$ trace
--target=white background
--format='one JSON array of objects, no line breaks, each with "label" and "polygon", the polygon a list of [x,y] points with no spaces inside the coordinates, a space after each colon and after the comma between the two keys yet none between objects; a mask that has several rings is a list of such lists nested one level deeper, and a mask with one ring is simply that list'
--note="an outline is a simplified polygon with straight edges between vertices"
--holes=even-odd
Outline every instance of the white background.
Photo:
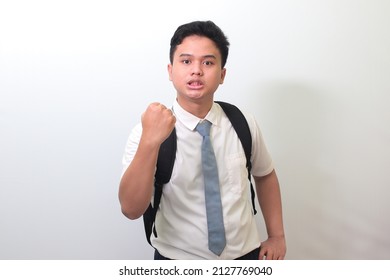
[{"label": "white background", "polygon": [[[84,1],[16,1],[0,1],[0,259],[151,259],[152,251],[144,237],[142,220],[130,221],[121,214],[117,195],[121,169],[121,158],[130,129],[137,123],[148,102],[157,101],[170,105],[176,95],[166,73],[170,38],[178,25],[194,20],[212,20],[224,30],[231,43],[225,83],[216,94],[216,99],[231,102],[256,116],[274,160],[282,188],[285,227],[288,245],[287,259],[390,259],[390,189],[390,114],[388,109],[390,102],[390,2],[385,0],[340,0],[318,1],[314,0],[172,1]],[[262,220],[259,214],[259,225],[265,239]]]}]

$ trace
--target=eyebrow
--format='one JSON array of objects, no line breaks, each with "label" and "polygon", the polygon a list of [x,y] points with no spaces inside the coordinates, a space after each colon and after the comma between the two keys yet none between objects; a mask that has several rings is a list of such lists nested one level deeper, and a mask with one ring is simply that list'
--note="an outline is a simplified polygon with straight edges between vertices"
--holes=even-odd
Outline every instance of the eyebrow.
[{"label": "eyebrow", "polygon": [[[202,56],[202,58],[211,58],[216,59],[218,58],[214,55],[211,54],[207,55]],[[194,55],[190,54],[182,53],[184,54],[180,54],[179,57],[194,57]]]}]

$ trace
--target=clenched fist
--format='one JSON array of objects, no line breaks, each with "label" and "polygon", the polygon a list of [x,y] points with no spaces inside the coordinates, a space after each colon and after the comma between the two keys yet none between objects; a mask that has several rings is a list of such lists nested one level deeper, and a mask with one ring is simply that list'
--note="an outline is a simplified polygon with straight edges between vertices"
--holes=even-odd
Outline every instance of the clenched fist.
[{"label": "clenched fist", "polygon": [[168,137],[173,130],[175,125],[176,119],[171,110],[162,104],[156,102],[150,104],[142,115],[141,120],[143,129],[142,136],[145,140],[149,142],[157,145],[161,145]]}]

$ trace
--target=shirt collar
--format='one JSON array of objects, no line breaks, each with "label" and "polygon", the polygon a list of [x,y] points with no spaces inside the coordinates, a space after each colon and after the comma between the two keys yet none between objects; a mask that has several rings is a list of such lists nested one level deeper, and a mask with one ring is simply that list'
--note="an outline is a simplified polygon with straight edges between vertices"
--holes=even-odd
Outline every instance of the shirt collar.
[{"label": "shirt collar", "polygon": [[[173,111],[177,119],[182,123],[190,130],[195,130],[195,129],[198,124],[198,123],[203,120],[193,115],[182,108],[177,101],[178,100],[175,100],[173,106]],[[208,113],[204,119],[210,121],[213,125],[217,125],[217,127],[220,122],[221,114],[221,109],[218,104],[214,103],[213,104],[213,105]]]}]

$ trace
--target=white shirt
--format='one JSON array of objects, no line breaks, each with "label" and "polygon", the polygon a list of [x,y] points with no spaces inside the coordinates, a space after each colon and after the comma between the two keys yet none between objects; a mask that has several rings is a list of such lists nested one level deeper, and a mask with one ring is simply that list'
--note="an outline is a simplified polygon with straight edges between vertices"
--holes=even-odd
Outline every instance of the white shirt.
[{"label": "white shirt", "polygon": [[[217,161],[223,209],[224,222],[227,244],[220,257],[208,250],[207,226],[201,158],[201,150],[202,136],[194,129],[201,120],[200,119],[186,111],[175,101],[173,106],[176,122],[177,145],[176,158],[170,182],[164,185],[159,211],[157,213],[155,225],[157,232],[157,238],[152,234],[151,243],[163,256],[173,259],[235,259],[261,246],[250,195],[250,188],[246,166],[246,159],[242,145],[235,131],[220,105],[215,103],[205,118],[212,123],[210,136]],[[260,131],[254,118],[246,115],[252,138],[252,175],[257,176],[265,176],[273,170],[272,160],[266,148]],[[139,123],[132,131],[128,141],[123,159],[124,171],[128,167],[136,152],[142,131],[142,127]]]}]

